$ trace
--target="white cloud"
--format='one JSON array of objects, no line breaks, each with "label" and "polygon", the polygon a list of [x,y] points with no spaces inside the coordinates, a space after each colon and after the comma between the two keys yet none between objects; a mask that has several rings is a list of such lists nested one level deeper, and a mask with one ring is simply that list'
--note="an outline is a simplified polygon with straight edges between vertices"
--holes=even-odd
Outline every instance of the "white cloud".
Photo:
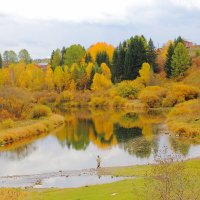
[{"label": "white cloud", "polygon": [[172,3],[178,6],[181,6],[188,9],[200,9],[200,1],[198,0],[170,0],[171,2]]},{"label": "white cloud", "polygon": [[93,0],[56,0],[58,1],[52,0],[17,0],[19,1],[13,0],[1,0],[0,12],[6,14],[15,16],[19,16],[28,19],[48,19],[48,20],[52,19],[69,21],[76,22],[100,22],[107,23],[117,21],[125,22],[128,19],[130,12],[133,13],[146,7],[154,5],[155,0],[103,0],[99,1]]},{"label": "white cloud", "polygon": [[7,49],[11,49],[18,51],[23,48],[27,48],[33,57],[46,57],[50,55],[53,49],[64,46],[68,46],[75,43],[79,43],[87,47],[98,41],[104,41],[115,45],[131,36],[138,34],[144,34],[147,38],[152,37],[156,45],[159,46],[169,39],[173,39],[179,35],[199,44],[200,40],[198,36],[200,32],[199,28],[200,24],[199,17],[200,19],[200,0],[55,0],[0,0],[0,25],[1,29],[0,34],[0,49],[1,53]]},{"label": "white cloud", "polygon": [[[21,17],[21,20],[25,19],[32,20],[38,19],[41,20],[56,20],[80,23],[87,22],[91,23],[114,24],[136,22],[141,22],[145,21],[152,19],[156,19],[161,12],[165,11],[172,6],[193,10],[200,9],[200,1],[198,0],[135,0],[69,0],[5,0],[0,0],[0,13],[15,17]],[[163,7],[165,7],[163,11]]]}]

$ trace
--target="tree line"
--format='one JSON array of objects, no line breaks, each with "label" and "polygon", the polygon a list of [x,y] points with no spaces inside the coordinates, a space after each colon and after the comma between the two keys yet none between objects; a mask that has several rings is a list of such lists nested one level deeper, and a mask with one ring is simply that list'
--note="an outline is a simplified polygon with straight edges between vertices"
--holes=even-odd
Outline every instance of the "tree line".
[{"label": "tree line", "polygon": [[[111,79],[114,84],[126,80],[134,80],[139,74],[143,63],[149,63],[152,73],[160,73],[161,69],[158,59],[164,50],[165,58],[163,60],[164,66],[162,70],[166,73],[166,78],[172,78],[184,75],[184,73],[190,65],[190,58],[188,49],[184,46],[184,40],[180,36],[176,39],[168,44],[166,48],[164,47],[160,50],[155,48],[152,38],[148,40],[143,35],[139,36],[137,35],[122,42],[115,48],[107,43],[99,42],[86,49],[79,44],[75,44],[68,47],[63,47],[60,51],[60,49],[53,50],[49,63],[53,72],[59,67],[63,72],[67,69],[72,73],[76,80],[80,79],[84,80],[87,75],[87,66],[92,66],[90,74],[91,76],[88,84],[91,85],[96,72],[97,73],[96,77],[102,73],[102,69],[101,65],[104,63],[109,69],[111,74]],[[26,49],[22,49],[18,55],[12,50],[3,52],[3,58],[0,54],[0,67],[7,67],[11,64],[23,61],[27,64],[32,62],[31,56]],[[77,85],[84,85],[78,83],[77,81]],[[78,88],[84,88],[83,86]],[[88,89],[88,86],[84,87]]]},{"label": "tree line", "polygon": [[32,59],[29,53],[26,49],[23,49],[19,51],[18,56],[15,51],[11,50],[8,50],[4,51],[3,56],[3,58],[1,54],[0,55],[0,67],[1,69],[4,65],[5,67],[9,65],[9,64],[16,63],[19,61],[24,61],[26,63],[31,63],[32,61]]},{"label": "tree line", "polygon": [[74,63],[80,64],[93,62],[99,66],[104,62],[110,68],[112,76],[112,82],[116,83],[120,82],[124,80],[133,80],[139,75],[139,71],[143,63],[149,63],[151,67],[152,72],[156,73],[160,73],[161,70],[165,72],[167,78],[171,78],[180,76],[184,75],[184,73],[190,65],[190,58],[188,49],[185,47],[183,38],[179,36],[178,38],[170,42],[164,55],[166,58],[162,59],[164,63],[163,69],[161,69],[158,59],[160,53],[158,48],[156,49],[152,39],[150,37],[149,42],[143,35],[139,36],[137,35],[129,39],[119,43],[119,45],[115,48],[111,45],[104,43],[98,43],[91,46],[87,51],[83,46],[79,45],[73,45],[67,48],[63,47],[62,50],[58,49],[52,52],[51,59],[51,65],[53,70],[58,66],[62,66],[66,65],[70,66]]}]

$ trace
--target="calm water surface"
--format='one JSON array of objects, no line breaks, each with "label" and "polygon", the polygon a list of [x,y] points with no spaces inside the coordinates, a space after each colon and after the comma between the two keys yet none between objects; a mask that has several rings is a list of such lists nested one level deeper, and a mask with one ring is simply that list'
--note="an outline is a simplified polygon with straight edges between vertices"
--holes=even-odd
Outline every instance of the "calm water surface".
[{"label": "calm water surface", "polygon": [[5,147],[0,147],[0,176],[17,175],[34,174],[59,171],[60,170],[76,170],[96,167],[96,156],[100,155],[103,167],[114,166],[124,166],[140,164],[145,164],[154,162],[154,155],[166,145],[171,153],[180,154],[185,158],[190,158],[200,156],[200,145],[196,145],[185,143],[167,135],[161,126],[165,120],[165,113],[156,112],[154,113],[138,114],[126,111],[98,110],[71,110],[61,114],[65,115],[66,125],[53,132],[47,136],[43,136],[39,138],[31,138],[25,141]]}]

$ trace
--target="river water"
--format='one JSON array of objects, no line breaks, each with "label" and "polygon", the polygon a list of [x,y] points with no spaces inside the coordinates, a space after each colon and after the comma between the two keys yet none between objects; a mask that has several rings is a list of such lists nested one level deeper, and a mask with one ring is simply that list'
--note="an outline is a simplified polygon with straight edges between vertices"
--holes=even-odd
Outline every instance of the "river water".
[{"label": "river water", "polygon": [[26,175],[37,174],[70,170],[76,170],[94,168],[96,167],[96,156],[100,155],[102,161],[101,165],[104,167],[115,166],[124,166],[153,163],[155,155],[163,148],[167,148],[169,152],[180,155],[185,159],[200,156],[200,145],[191,144],[186,141],[181,141],[169,135],[163,127],[165,120],[166,113],[160,112],[151,112],[143,114],[138,114],[129,111],[97,110],[69,110],[61,113],[65,116],[66,125],[54,131],[48,135],[41,136],[38,138],[34,138],[4,147],[0,147],[0,176]]}]

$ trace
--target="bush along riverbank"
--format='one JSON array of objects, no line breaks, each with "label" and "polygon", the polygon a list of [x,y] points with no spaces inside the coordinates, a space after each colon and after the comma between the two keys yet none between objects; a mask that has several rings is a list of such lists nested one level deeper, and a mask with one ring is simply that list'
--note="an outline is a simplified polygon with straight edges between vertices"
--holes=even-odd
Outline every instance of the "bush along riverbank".
[{"label": "bush along riverbank", "polygon": [[187,138],[187,142],[189,140],[200,143],[200,101],[199,99],[197,100],[192,100],[179,104],[173,108],[169,114],[167,122],[167,125],[169,129],[172,133],[176,134],[177,137],[182,138]]},{"label": "bush along riverbank", "polygon": [[34,136],[39,135],[46,133],[48,133],[57,128],[63,124],[64,124],[64,117],[60,116],[62,115],[52,114],[48,115],[50,116],[41,117],[36,119],[26,120],[22,121],[14,122],[14,127],[10,128],[5,128],[1,130],[0,131],[0,145],[6,145],[23,139]]}]

